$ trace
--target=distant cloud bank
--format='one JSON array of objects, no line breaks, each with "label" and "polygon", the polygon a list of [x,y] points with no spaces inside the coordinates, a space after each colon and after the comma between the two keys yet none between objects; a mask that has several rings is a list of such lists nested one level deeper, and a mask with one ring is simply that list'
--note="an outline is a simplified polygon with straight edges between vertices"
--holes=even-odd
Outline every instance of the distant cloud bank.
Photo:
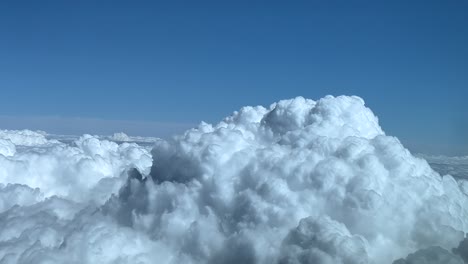
[{"label": "distant cloud bank", "polygon": [[177,123],[145,121],[115,120],[100,119],[96,118],[50,117],[39,116],[37,117],[22,117],[0,116],[0,127],[4,129],[19,130],[23,129],[40,130],[55,134],[77,135],[78,134],[94,134],[107,135],[122,131],[130,135],[147,136],[159,137],[166,138],[176,134],[182,133],[186,130],[194,126],[196,124],[184,123]]},{"label": "distant cloud bank", "polygon": [[466,179],[468,180],[468,156],[453,157],[441,156],[419,155],[428,161],[431,166],[438,172],[443,175],[449,174],[457,178]]},{"label": "distant cloud bank", "polygon": [[378,119],[359,97],[326,97],[316,101],[300,97],[275,103],[268,107],[244,107],[216,125],[204,123],[173,138],[167,139],[134,137],[121,133],[105,136],[61,137],[41,132],[0,130],[0,263],[294,263],[343,264],[380,263],[463,263],[468,259],[468,183],[462,175],[441,175],[432,169],[424,158],[414,156],[394,137],[386,135],[379,125]]}]

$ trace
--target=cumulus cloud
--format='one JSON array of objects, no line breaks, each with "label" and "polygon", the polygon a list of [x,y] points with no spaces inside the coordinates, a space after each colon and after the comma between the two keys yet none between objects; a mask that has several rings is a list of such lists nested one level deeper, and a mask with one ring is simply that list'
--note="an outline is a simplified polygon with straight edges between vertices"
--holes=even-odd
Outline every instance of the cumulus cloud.
[{"label": "cumulus cloud", "polygon": [[41,145],[47,143],[45,136],[46,133],[41,131],[37,131],[23,130],[19,131],[13,130],[0,130],[0,138],[3,140],[7,140],[16,145],[23,146],[28,146]]},{"label": "cumulus cloud", "polygon": [[394,264],[439,264],[443,263],[450,264],[464,264],[463,260],[458,256],[451,253],[447,250],[437,246],[436,246],[425,249],[423,249],[411,254],[405,259],[400,259],[394,262]]},{"label": "cumulus cloud", "polygon": [[126,142],[130,140],[121,133],[106,139],[85,135],[68,144],[55,140],[19,145],[28,138],[15,142],[5,135],[0,143],[0,263],[177,263],[463,263],[468,253],[465,235],[468,229],[468,182],[450,175],[441,175],[432,169],[425,159],[413,156],[396,138],[386,135],[379,125],[377,118],[360,97],[328,96],[317,101],[300,97],[275,103],[268,107],[245,107],[215,125],[205,123],[169,140],[155,140],[151,155],[145,146]]},{"label": "cumulus cloud", "polygon": [[107,199],[109,195],[120,188],[119,182],[125,182],[127,176],[126,169],[135,168],[146,174],[149,172],[152,162],[151,154],[145,149],[135,144],[128,143],[120,144],[105,140],[100,140],[93,136],[85,135],[70,144],[63,143],[56,140],[47,140],[44,135],[29,131],[18,131],[15,136],[13,130],[0,134],[6,136],[0,140],[0,183],[7,184],[20,184],[32,188],[37,188],[47,197],[57,195],[75,201],[80,201],[96,199]]}]

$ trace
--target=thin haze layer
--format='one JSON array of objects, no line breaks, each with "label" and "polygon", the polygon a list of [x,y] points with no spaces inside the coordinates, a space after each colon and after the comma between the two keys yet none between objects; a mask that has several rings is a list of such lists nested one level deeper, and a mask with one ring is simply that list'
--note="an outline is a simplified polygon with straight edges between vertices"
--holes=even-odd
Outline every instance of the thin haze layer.
[{"label": "thin haze layer", "polygon": [[[303,263],[462,263],[468,259],[468,240],[464,240],[468,227],[468,182],[448,175],[442,177],[430,167],[424,159],[413,156],[396,138],[385,135],[372,112],[359,97],[326,97],[317,101],[301,98],[281,101],[268,107],[245,107],[216,125],[204,124],[168,141],[156,140],[150,155],[147,148],[131,143],[120,144],[86,135],[69,144],[47,139],[42,135],[32,132],[0,132],[0,181],[5,184],[0,187],[0,263]],[[123,135],[117,135],[118,141],[128,141]]]},{"label": "thin haze layer", "polygon": [[436,156],[420,155],[425,159],[426,159],[433,169],[437,171],[442,175],[449,174],[456,178],[462,178],[468,180],[468,156],[451,157],[443,156]]}]

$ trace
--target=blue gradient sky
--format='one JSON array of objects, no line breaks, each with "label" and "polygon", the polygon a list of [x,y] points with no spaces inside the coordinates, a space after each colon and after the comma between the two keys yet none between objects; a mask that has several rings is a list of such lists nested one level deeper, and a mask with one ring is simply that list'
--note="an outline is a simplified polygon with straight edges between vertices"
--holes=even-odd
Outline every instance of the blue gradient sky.
[{"label": "blue gradient sky", "polygon": [[[106,121],[111,122],[116,130],[121,119],[123,130],[134,134],[158,136],[158,130],[179,132],[181,128],[202,121],[215,122],[244,105],[268,105],[275,101],[300,95],[314,99],[330,94],[360,95],[379,117],[387,133],[398,137],[415,152],[450,154],[468,154],[468,113],[466,102],[468,95],[468,1],[194,1],[109,1],[7,1],[0,1],[0,128],[22,128],[43,129],[55,133],[110,132]],[[128,128],[129,120],[152,125],[153,130],[142,124],[141,130]],[[104,122],[82,122],[78,120],[97,120]]]}]

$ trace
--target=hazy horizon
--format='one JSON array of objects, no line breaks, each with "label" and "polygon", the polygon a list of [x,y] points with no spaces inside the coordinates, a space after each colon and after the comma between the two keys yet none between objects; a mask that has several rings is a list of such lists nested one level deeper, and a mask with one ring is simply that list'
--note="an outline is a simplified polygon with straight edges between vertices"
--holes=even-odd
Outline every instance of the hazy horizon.
[{"label": "hazy horizon", "polygon": [[[59,120],[52,122],[50,117],[56,117],[68,124],[70,119],[91,120],[106,120],[121,130],[146,135],[145,127],[155,132],[156,124],[197,124],[201,121],[215,123],[243,106],[268,105],[279,100],[301,96],[315,100],[329,95],[359,95],[382,121],[387,133],[397,137],[418,151],[445,154],[468,154],[468,112],[465,101],[468,96],[468,34],[467,1],[434,1],[414,2],[402,1],[380,2],[371,1],[353,2],[298,2],[286,4],[243,1],[224,3],[209,1],[194,3],[181,1],[169,2],[79,1],[72,4],[60,1],[1,1],[0,6],[0,88],[3,94],[0,98],[0,115],[19,120],[9,122],[11,128],[33,126],[62,133],[78,134],[87,128],[89,132],[105,130],[106,125],[83,123],[73,131]],[[143,129],[137,130],[127,124],[136,120]],[[170,134],[172,128],[164,125],[162,135]],[[111,120],[124,120],[120,125]]]}]

